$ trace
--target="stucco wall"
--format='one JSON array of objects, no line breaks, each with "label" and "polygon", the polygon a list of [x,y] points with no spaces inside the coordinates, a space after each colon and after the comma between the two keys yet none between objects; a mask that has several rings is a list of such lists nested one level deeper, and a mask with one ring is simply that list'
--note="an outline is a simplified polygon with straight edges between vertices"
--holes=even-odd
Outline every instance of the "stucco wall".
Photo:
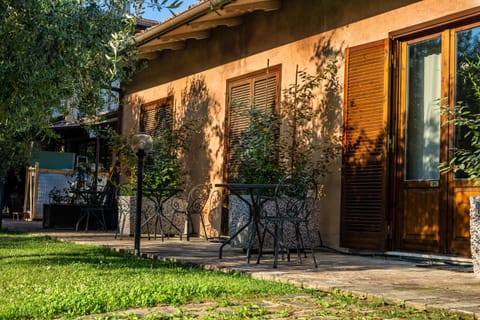
[{"label": "stucco wall", "polygon": [[[345,48],[386,38],[390,32],[435,19],[480,5],[480,1],[466,0],[426,0],[422,1],[394,0],[387,1],[381,0],[360,1],[356,0],[332,1],[309,0],[295,1],[283,1],[281,10],[270,12],[256,12],[244,17],[241,25],[232,28],[222,27],[213,30],[208,40],[188,41],[185,49],[178,51],[163,51],[158,59],[149,62],[149,67],[139,74],[126,89],[127,96],[131,101],[138,97],[146,103],[166,96],[173,92],[176,111],[180,113],[185,112],[185,92],[192,92],[191,79],[202,79],[206,89],[201,92],[207,96],[200,101],[209,106],[194,111],[198,114],[205,114],[209,121],[203,128],[203,134],[198,136],[186,159],[194,180],[207,178],[213,183],[222,181],[222,174],[226,89],[226,80],[270,66],[281,64],[282,90],[294,83],[296,66],[312,73],[322,68],[328,59],[336,59],[338,68],[336,76],[341,90],[329,93],[328,100],[333,108],[317,122],[318,130],[334,130],[341,135]],[[319,223],[324,244],[338,248],[339,240],[341,174],[339,160],[334,172],[325,180],[327,196],[321,200],[316,218]],[[132,109],[126,108],[123,114],[123,131],[127,132],[132,126]],[[325,92],[319,92],[319,101],[327,97]]]}]

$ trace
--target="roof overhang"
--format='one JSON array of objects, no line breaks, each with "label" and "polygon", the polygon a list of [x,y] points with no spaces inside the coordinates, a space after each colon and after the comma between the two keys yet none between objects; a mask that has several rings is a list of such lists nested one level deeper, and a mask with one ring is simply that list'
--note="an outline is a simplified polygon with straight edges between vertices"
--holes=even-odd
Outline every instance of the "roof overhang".
[{"label": "roof overhang", "polygon": [[246,14],[255,11],[271,11],[279,9],[281,5],[281,0],[207,0],[197,5],[166,21],[157,25],[151,27],[135,36],[135,41],[138,47],[140,58],[153,59],[157,57],[159,53],[165,50],[179,50],[185,48],[185,41],[193,39],[198,40],[204,39],[209,37],[211,29],[221,26],[233,27],[242,23],[242,17]]}]

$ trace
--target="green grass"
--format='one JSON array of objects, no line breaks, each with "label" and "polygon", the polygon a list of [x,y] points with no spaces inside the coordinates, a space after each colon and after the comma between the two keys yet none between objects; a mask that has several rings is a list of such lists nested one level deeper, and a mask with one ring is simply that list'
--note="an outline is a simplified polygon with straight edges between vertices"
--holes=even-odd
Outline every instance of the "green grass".
[{"label": "green grass", "polygon": [[[160,305],[177,305],[177,312],[169,315],[151,311],[142,318],[149,319],[251,319],[285,317],[292,313],[290,302],[272,311],[257,301],[274,301],[283,297],[306,295],[314,311],[312,314],[353,318],[377,319],[400,317],[407,319],[441,319],[442,313],[427,313],[398,306],[387,306],[382,303],[374,303],[338,293],[326,294],[274,282],[255,280],[245,275],[208,271],[180,264],[140,258],[128,254],[116,253],[107,248],[81,245],[59,241],[46,237],[0,232],[0,319],[34,319],[71,318],[91,314],[106,314],[97,319],[139,319],[138,315],[133,314],[120,316],[110,313],[137,307],[151,308]],[[201,303],[212,302],[213,306],[196,316],[184,306],[188,304]]]}]

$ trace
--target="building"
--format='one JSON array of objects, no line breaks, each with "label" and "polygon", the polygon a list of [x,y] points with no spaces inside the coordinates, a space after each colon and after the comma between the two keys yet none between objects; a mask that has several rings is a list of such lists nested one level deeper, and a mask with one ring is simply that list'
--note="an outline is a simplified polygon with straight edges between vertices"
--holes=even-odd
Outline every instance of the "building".
[{"label": "building", "polygon": [[401,251],[469,256],[469,197],[480,193],[472,182],[452,173],[440,174],[438,164],[448,161],[452,146],[462,145],[462,136],[446,123],[438,107],[440,100],[452,105],[468,96],[460,80],[466,57],[477,57],[480,31],[480,2],[472,0],[396,0],[340,1],[318,0],[239,0],[235,1],[205,1],[170,19],[135,36],[141,57],[148,60],[148,65],[124,90],[127,101],[122,110],[122,129],[124,134],[140,128],[144,130],[155,126],[156,116],[169,110],[178,119],[202,114],[206,119],[185,157],[190,169],[190,180],[218,182],[227,180],[229,155],[240,120],[235,118],[234,99],[259,100],[262,94],[273,99],[275,107],[280,107],[282,91],[297,81],[297,68],[312,73],[329,67],[331,79],[318,92],[318,105],[323,107],[314,128],[320,133],[335,132],[343,136],[343,154],[334,172],[325,179],[327,196],[320,201],[316,218],[324,243],[329,246],[354,250]]}]

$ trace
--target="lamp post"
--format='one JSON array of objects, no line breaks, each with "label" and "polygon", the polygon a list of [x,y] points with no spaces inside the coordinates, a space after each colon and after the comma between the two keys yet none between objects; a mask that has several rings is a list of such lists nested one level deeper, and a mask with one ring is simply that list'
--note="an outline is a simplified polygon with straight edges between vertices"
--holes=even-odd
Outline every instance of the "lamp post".
[{"label": "lamp post", "polygon": [[141,222],[142,197],[143,181],[143,169],[144,159],[145,155],[151,151],[153,146],[152,136],[144,133],[138,133],[133,136],[132,146],[136,149],[137,153],[138,162],[137,163],[137,188],[136,211],[135,223],[134,242],[134,254],[138,256],[140,255]]}]

